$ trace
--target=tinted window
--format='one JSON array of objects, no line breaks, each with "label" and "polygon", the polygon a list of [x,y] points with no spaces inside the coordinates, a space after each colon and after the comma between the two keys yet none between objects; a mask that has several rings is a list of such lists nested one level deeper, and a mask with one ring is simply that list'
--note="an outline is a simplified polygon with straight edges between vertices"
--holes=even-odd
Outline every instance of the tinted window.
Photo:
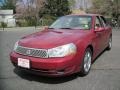
[{"label": "tinted window", "polygon": [[107,22],[105,18],[102,16],[100,16],[102,22],[104,26],[107,26]]},{"label": "tinted window", "polygon": [[99,17],[97,15],[95,22],[95,28],[102,27],[103,26],[101,22]]}]

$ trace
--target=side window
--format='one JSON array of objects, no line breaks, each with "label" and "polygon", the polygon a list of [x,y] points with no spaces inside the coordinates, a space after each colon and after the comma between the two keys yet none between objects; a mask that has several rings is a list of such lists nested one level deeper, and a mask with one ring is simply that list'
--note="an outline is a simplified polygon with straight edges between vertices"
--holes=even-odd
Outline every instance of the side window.
[{"label": "side window", "polygon": [[105,28],[106,25],[107,27],[107,22],[105,18],[102,16],[100,16],[102,22]]},{"label": "side window", "polygon": [[95,22],[95,29],[99,27],[102,27],[102,25],[100,21],[100,19],[97,15]]}]

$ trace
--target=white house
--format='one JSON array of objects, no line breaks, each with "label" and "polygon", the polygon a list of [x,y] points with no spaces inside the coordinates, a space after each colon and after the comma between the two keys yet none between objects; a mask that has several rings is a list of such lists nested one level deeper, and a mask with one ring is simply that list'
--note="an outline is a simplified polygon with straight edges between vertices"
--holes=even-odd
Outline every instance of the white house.
[{"label": "white house", "polygon": [[16,26],[15,20],[14,17],[13,10],[0,10],[0,22],[2,22],[6,23],[8,27],[12,27]]}]

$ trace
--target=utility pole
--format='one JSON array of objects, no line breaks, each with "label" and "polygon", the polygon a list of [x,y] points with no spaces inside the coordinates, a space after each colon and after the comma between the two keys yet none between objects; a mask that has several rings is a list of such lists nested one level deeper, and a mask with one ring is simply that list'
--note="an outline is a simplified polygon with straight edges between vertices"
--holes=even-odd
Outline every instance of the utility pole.
[{"label": "utility pole", "polygon": [[82,7],[85,12],[87,11],[87,1],[86,0],[82,0],[83,7]]},{"label": "utility pole", "polygon": [[117,22],[118,20],[118,7],[119,9],[118,5],[118,3],[119,5],[118,0],[116,0],[116,10]]},{"label": "utility pole", "polygon": [[[115,18],[117,16],[118,8],[118,0],[111,0],[113,4],[111,5],[113,5],[113,9],[115,9]],[[112,12],[114,13],[113,10]]]}]

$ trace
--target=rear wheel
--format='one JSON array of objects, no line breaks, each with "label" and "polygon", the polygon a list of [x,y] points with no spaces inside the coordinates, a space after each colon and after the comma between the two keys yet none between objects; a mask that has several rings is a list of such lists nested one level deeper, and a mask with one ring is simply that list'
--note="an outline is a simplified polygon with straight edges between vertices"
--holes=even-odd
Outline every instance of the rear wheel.
[{"label": "rear wheel", "polygon": [[84,76],[88,74],[91,68],[92,54],[92,52],[90,48],[87,48],[85,52],[85,53],[82,64],[80,75]]}]

